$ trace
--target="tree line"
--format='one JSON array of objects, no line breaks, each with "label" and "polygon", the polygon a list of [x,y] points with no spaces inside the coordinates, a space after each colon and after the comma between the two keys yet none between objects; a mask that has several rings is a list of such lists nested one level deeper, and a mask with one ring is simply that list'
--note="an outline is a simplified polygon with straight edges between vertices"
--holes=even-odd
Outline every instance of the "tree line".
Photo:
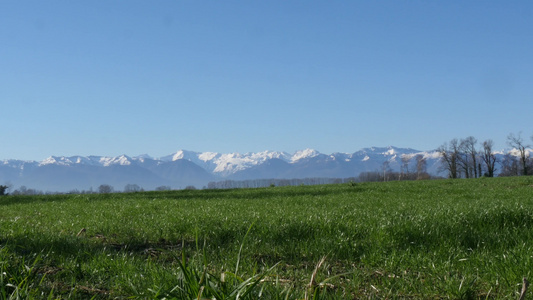
[{"label": "tree line", "polygon": [[256,188],[274,186],[289,186],[310,185],[333,184],[358,181],[356,177],[351,177],[349,178],[314,178],[292,179],[263,179],[241,180],[229,180],[217,181],[209,182],[206,188],[209,189],[223,189],[246,188]]},{"label": "tree line", "polygon": [[[127,193],[142,192],[146,191],[142,187],[136,184],[126,184],[123,190],[117,190],[112,186],[108,184],[102,184],[96,189],[91,188],[87,190],[82,190],[74,189],[67,192],[49,192],[51,191],[44,192],[41,190],[26,187],[25,185],[21,186],[17,189],[13,190],[9,193],[7,192],[13,187],[9,185],[0,185],[0,196],[5,195],[27,195],[25,196],[34,195],[41,195],[64,194],[97,194],[118,193],[122,192]],[[160,186],[154,189],[157,191],[171,190],[171,186]]]},{"label": "tree line", "polygon": [[[447,172],[448,178],[463,178],[494,177],[498,172],[498,176],[510,176],[533,175],[533,159],[529,156],[529,152],[527,149],[532,147],[523,138],[520,133],[516,135],[512,133],[507,136],[507,144],[519,155],[514,155],[510,153],[505,153],[500,162],[493,148],[495,143],[490,139],[486,140],[479,144],[476,138],[472,136],[462,139],[455,138],[448,142],[446,142],[437,149],[441,157],[441,170]],[[496,165],[499,165],[501,169],[497,170]]]}]

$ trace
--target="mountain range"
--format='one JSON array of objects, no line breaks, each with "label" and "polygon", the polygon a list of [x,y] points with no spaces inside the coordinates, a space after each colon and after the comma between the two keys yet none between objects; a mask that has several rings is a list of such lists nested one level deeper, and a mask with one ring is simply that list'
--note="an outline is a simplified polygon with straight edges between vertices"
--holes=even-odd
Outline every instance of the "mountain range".
[{"label": "mountain range", "polygon": [[[179,189],[191,186],[198,188],[206,187],[209,182],[229,180],[284,179],[327,178],[344,178],[357,177],[363,172],[371,172],[382,171],[385,162],[392,171],[399,172],[402,164],[402,158],[409,158],[408,171],[414,172],[416,168],[415,156],[421,155],[426,159],[426,172],[435,176],[447,176],[442,171],[439,152],[389,146],[365,148],[353,153],[340,153],[324,154],[312,149],[301,150],[291,154],[286,152],[272,151],[255,152],[242,154],[234,153],[199,152],[180,150],[173,154],[159,158],[154,158],[148,155],[131,156],[123,155],[114,157],[100,156],[52,156],[42,161],[6,160],[0,161],[0,184],[6,184],[15,189],[22,186],[46,192],[66,192],[76,190],[94,190],[103,184],[111,185],[117,191],[123,190],[126,185],[136,185],[146,190],[152,190],[162,186]],[[501,162],[505,152],[517,157],[514,150],[495,154]]]},{"label": "mountain range", "polygon": [[[153,158],[148,155],[133,156],[121,155],[116,157],[98,156],[78,156],[64,157],[52,156],[42,161],[4,160],[0,162],[0,184],[8,184],[15,188],[23,186],[44,191],[61,192],[96,189],[103,184],[111,185],[117,190],[121,190],[128,184],[135,184],[147,190],[151,190],[163,185],[176,189],[194,186],[200,189],[212,181],[231,180],[321,178],[342,178],[355,177],[364,172],[381,170],[384,162],[388,160],[390,168],[394,171],[400,171],[401,157],[406,156],[411,158],[419,154],[426,158],[428,174],[438,175],[439,155],[437,151],[424,151],[390,146],[365,148],[353,153],[340,153],[324,154],[312,149],[301,150],[291,154],[286,152],[268,151],[241,154],[233,153],[198,152],[182,150],[170,155],[159,158]],[[416,162],[412,158],[408,167],[414,171]]]}]

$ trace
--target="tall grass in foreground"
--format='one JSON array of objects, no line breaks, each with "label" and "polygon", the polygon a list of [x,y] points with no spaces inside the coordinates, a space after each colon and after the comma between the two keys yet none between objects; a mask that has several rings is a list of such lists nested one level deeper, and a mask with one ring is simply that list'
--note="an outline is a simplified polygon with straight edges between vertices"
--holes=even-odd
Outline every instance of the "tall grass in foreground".
[{"label": "tall grass in foreground", "polygon": [[49,299],[168,298],[265,299],[342,298],[356,299],[385,298],[517,299],[523,277],[530,278],[533,266],[533,177],[374,183],[233,190],[176,191],[127,194],[14,197],[0,197],[0,297]]}]

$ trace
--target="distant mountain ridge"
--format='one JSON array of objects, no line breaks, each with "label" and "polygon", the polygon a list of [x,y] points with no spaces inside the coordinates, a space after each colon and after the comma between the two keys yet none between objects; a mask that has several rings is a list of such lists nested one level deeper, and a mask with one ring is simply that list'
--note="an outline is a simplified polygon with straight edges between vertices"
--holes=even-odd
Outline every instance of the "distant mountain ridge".
[{"label": "distant mountain ridge", "polygon": [[390,146],[365,148],[353,153],[340,153],[324,154],[312,149],[306,149],[292,153],[275,151],[252,152],[243,154],[237,153],[197,152],[184,150],[159,158],[154,158],[146,154],[137,156],[120,155],[115,157],[101,156],[51,156],[41,161],[6,160],[0,161],[0,184],[9,184],[16,188],[22,186],[52,192],[64,192],[76,189],[81,190],[97,189],[100,184],[108,184],[121,191],[128,184],[136,184],[148,190],[154,189],[159,186],[169,186],[173,188],[184,188],[190,185],[200,188],[206,186],[208,182],[222,180],[275,179],[290,179],[320,177],[340,178],[357,177],[361,172],[381,170],[384,161],[389,161],[390,168],[395,171],[399,170],[402,156],[407,155],[413,157],[419,153],[427,159],[428,173],[437,174],[438,153],[434,151],[421,151]]},{"label": "distant mountain ridge", "polygon": [[159,158],[153,158],[146,154],[137,156],[120,155],[115,157],[101,156],[52,156],[42,161],[4,160],[0,162],[0,184],[9,184],[16,188],[22,186],[52,192],[64,192],[76,189],[81,190],[97,189],[101,184],[108,184],[121,191],[128,184],[136,184],[147,190],[152,190],[159,186],[167,186],[177,189],[191,185],[201,188],[207,185],[210,181],[231,180],[275,179],[328,178],[343,178],[356,177],[363,172],[382,171],[385,161],[392,171],[399,172],[402,162],[401,157],[410,158],[409,170],[414,172],[416,163],[413,158],[417,155],[422,155],[426,160],[428,174],[446,176],[439,171],[440,155],[436,150],[426,151],[390,146],[365,148],[353,153],[340,153],[324,154],[312,149],[301,150],[291,154],[286,152],[274,151],[252,152],[243,154],[235,153],[197,152],[184,150]]}]

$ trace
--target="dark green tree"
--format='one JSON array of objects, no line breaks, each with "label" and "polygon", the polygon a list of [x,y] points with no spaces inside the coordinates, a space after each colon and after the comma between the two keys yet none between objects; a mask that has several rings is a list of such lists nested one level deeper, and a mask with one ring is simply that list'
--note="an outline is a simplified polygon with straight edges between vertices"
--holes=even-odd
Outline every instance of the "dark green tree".
[{"label": "dark green tree", "polygon": [[0,196],[7,195],[7,193],[8,195],[7,190],[9,187],[5,185],[0,185]]}]

